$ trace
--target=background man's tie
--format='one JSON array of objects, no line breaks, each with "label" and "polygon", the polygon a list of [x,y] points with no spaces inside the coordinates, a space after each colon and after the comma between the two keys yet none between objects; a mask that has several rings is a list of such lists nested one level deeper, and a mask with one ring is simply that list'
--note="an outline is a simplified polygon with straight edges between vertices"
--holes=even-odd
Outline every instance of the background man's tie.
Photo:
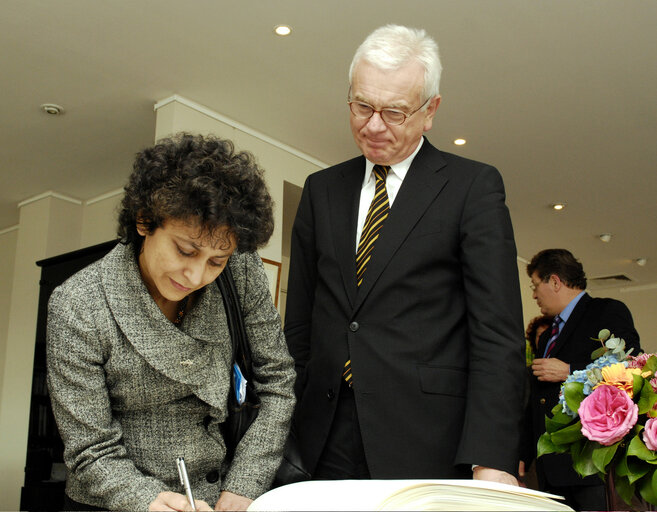
[{"label": "background man's tie", "polygon": [[547,359],[550,355],[550,353],[554,347],[560,331],[560,324],[561,320],[559,316],[560,315],[556,315],[554,319],[552,324],[550,337],[546,346],[545,356]]},{"label": "background man's tie", "polygon": [[[388,215],[390,209],[388,196],[386,186],[386,180],[390,167],[386,166],[375,165],[373,171],[376,179],[375,184],[375,194],[368,210],[360,238],[356,255],[356,269],[357,285],[360,286],[363,280],[363,276],[373,251],[374,245],[379,236],[380,229]],[[352,381],[351,362],[349,359],[345,364],[343,373],[343,377],[351,387]]]}]

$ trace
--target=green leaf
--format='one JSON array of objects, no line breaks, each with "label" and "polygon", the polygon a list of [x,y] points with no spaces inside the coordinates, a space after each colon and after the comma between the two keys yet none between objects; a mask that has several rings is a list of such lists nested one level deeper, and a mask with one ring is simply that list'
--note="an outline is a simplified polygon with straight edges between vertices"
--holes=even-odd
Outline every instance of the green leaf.
[{"label": "green leaf", "polygon": [[606,347],[600,347],[592,352],[591,357],[592,360],[598,359],[600,357],[604,355],[607,350]]},{"label": "green leaf", "polygon": [[563,425],[567,425],[574,421],[574,418],[567,414],[563,412],[561,403],[557,403],[551,411],[552,416],[551,421]]},{"label": "green leaf", "polygon": [[569,382],[564,384],[562,388],[563,390],[566,403],[572,412],[577,412],[580,404],[584,398],[584,391],[583,393],[584,384],[579,382]]},{"label": "green leaf", "polygon": [[644,371],[649,371],[653,372],[653,374],[657,372],[657,357],[655,356],[651,356],[647,361],[643,368]]},{"label": "green leaf", "polygon": [[638,484],[638,489],[640,494],[642,498],[653,505],[657,505],[657,471],[653,470],[651,473],[641,480]]},{"label": "green leaf", "polygon": [[584,438],[584,437],[581,431],[581,423],[582,422],[578,421],[571,425],[565,427],[551,434],[551,439],[554,444],[558,445],[569,444]]},{"label": "green leaf", "polygon": [[545,419],[545,428],[547,433],[553,433],[565,427],[566,425],[549,417],[546,414]]},{"label": "green leaf", "polygon": [[614,485],[616,490],[619,495],[628,505],[631,504],[632,499],[635,493],[635,485],[630,483],[627,477],[616,474],[614,481]]},{"label": "green leaf", "polygon": [[644,379],[640,375],[632,374],[633,380],[633,396],[638,396],[644,386]]},{"label": "green leaf", "polygon": [[610,446],[602,446],[594,448],[592,455],[593,464],[597,467],[599,472],[606,473],[606,468],[613,458],[621,442],[620,441]]},{"label": "green leaf", "polygon": [[557,450],[553,442],[552,442],[550,434],[548,432],[544,432],[540,437],[537,444],[537,457],[541,457],[541,456],[546,454],[555,453]]},{"label": "green leaf", "polygon": [[634,436],[629,445],[627,452],[628,456],[633,456],[638,458],[644,461],[650,461],[655,459],[656,457],[655,453],[648,449],[642,440],[639,435]]},{"label": "green leaf", "polygon": [[630,472],[627,461],[627,452],[624,452],[618,461],[614,469],[615,474],[619,476],[629,476]]},{"label": "green leaf", "polygon": [[644,414],[653,409],[653,408],[657,402],[657,393],[653,390],[651,385],[644,385],[640,393],[638,402],[639,412],[638,410],[639,415]]},{"label": "green leaf", "polygon": [[582,441],[571,444],[571,455],[573,462],[573,467],[578,474],[583,477],[596,474],[599,472],[598,468],[594,465],[592,455],[595,448],[600,446],[598,443],[589,441],[588,440],[583,442]]},{"label": "green leaf", "polygon": [[651,467],[643,461],[637,458],[633,457],[628,457],[627,461],[628,473],[627,477],[630,483],[634,484],[638,480],[651,471]]}]

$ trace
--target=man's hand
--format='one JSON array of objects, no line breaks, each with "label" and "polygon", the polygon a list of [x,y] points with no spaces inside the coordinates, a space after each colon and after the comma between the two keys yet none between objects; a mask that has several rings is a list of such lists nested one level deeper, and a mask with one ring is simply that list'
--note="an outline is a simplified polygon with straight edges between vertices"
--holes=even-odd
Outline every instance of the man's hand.
[{"label": "man's hand", "polygon": [[570,365],[556,358],[536,358],[532,363],[532,371],[539,381],[554,382],[562,382],[566,380],[570,373]]},{"label": "man's hand", "polygon": [[525,465],[524,461],[520,460],[519,462],[518,473],[518,481],[520,486],[522,487],[526,487],[524,480],[526,473]]},{"label": "man's hand", "polygon": [[[192,509],[186,496],[175,492],[166,491],[159,493],[155,500],[150,503],[148,510],[151,511],[191,511]],[[212,509],[206,502],[199,500],[194,500],[196,511],[212,511]]]},{"label": "man's hand", "polygon": [[473,471],[473,480],[483,480],[496,482],[505,484],[518,486],[518,480],[512,475],[503,471],[491,468],[480,466],[476,466]]},{"label": "man's hand", "polygon": [[215,511],[245,511],[252,502],[253,500],[227,491],[223,491],[220,496],[215,506]]}]

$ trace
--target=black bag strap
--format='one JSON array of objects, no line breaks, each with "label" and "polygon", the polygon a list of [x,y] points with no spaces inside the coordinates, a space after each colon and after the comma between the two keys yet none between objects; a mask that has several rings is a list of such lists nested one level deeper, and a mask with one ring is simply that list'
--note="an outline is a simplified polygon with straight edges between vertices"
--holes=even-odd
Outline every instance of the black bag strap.
[{"label": "black bag strap", "polygon": [[232,345],[232,361],[237,363],[246,379],[250,382],[252,375],[252,359],[244,322],[243,314],[234,280],[228,263],[219,276],[216,281],[222,295],[227,318]]}]

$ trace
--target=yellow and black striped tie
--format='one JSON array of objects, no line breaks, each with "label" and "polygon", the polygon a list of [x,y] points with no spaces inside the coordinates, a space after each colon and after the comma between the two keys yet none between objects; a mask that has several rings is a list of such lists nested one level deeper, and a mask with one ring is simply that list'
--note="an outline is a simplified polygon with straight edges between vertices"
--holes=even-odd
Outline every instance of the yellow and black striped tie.
[{"label": "yellow and black striped tie", "polygon": [[[376,179],[375,184],[375,194],[368,210],[360,238],[356,255],[356,274],[358,287],[362,284],[364,273],[373,251],[374,245],[379,236],[380,230],[389,213],[390,208],[386,185],[386,180],[390,167],[386,166],[375,165],[373,171]],[[344,380],[351,385],[352,381],[351,361],[349,359],[345,364],[343,374]]]}]

